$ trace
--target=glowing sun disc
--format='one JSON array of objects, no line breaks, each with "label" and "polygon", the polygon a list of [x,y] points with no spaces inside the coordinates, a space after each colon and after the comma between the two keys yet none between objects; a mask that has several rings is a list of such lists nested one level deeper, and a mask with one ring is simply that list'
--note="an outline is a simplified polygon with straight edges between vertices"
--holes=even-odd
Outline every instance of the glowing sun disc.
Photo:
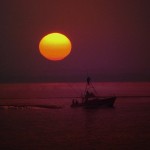
[{"label": "glowing sun disc", "polygon": [[39,44],[39,48],[40,52],[46,59],[55,61],[64,59],[66,57],[70,54],[71,50],[71,41],[64,35],[60,33],[51,33],[47,35],[42,38]]}]

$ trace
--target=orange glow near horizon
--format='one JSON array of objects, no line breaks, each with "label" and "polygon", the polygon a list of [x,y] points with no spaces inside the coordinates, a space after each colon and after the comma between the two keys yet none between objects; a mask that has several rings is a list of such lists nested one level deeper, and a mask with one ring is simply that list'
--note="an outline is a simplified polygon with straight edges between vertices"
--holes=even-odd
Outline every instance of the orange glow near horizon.
[{"label": "orange glow near horizon", "polygon": [[52,33],[47,35],[42,38],[39,44],[39,48],[40,52],[46,59],[55,61],[64,59],[66,57],[70,54],[71,50],[71,42],[65,35],[58,33]]}]

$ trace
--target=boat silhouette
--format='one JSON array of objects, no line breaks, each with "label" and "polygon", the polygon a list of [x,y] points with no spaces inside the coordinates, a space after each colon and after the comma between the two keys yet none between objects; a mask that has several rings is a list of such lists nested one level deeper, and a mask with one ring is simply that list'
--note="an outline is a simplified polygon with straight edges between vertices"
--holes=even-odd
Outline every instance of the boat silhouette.
[{"label": "boat silhouette", "polygon": [[92,83],[91,84],[91,80],[89,76],[87,79],[85,90],[83,96],[80,97],[80,101],[76,100],[78,99],[73,99],[72,102],[71,107],[74,108],[81,107],[88,108],[92,108],[107,107],[113,107],[116,99],[116,96],[109,96],[105,97],[97,96],[97,93]]}]

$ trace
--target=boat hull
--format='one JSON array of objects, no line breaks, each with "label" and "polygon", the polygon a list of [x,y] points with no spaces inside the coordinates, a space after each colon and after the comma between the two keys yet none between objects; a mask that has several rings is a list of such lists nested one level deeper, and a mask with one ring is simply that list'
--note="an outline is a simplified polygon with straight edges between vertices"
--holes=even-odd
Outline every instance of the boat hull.
[{"label": "boat hull", "polygon": [[116,97],[107,97],[101,98],[103,97],[100,98],[96,97],[92,99],[84,102],[82,103],[75,103],[70,106],[73,108],[82,107],[87,108],[91,108],[106,107],[113,107],[114,103],[115,103]]}]

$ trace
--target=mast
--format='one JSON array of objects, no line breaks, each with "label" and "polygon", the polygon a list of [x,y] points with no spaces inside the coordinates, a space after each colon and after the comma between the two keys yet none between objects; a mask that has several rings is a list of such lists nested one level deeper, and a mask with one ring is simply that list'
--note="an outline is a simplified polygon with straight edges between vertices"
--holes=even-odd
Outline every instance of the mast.
[{"label": "mast", "polygon": [[[84,96],[88,93],[87,92],[91,91],[92,88],[92,93],[94,94],[98,94],[97,93],[91,81],[91,78],[88,76],[86,80],[86,85],[85,89]],[[93,92],[94,92],[95,93],[93,93]]]}]

